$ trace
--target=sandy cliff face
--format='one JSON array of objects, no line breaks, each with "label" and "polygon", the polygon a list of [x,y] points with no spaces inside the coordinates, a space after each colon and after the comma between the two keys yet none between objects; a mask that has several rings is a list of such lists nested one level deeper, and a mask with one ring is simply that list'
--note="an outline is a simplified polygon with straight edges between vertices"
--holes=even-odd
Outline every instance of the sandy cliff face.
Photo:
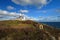
[{"label": "sandy cliff face", "polygon": [[10,21],[0,21],[0,40],[60,40],[60,30],[47,25],[46,25],[39,23],[29,20],[25,21],[15,21],[17,20],[13,21],[9,20]]}]

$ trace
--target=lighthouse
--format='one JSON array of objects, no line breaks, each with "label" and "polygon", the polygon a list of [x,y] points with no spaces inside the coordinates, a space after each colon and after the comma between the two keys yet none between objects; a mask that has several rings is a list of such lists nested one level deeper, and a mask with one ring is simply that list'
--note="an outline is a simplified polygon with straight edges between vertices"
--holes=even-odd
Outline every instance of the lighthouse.
[{"label": "lighthouse", "polygon": [[20,14],[19,17],[16,18],[16,20],[18,20],[23,21],[28,19],[24,14]]}]

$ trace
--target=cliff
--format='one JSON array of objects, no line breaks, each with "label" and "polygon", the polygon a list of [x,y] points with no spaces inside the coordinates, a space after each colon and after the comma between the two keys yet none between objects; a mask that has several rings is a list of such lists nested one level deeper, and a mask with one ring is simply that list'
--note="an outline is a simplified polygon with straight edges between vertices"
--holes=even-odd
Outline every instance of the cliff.
[{"label": "cliff", "polygon": [[23,21],[11,20],[7,20],[9,21],[0,21],[0,40],[60,40],[60,29],[57,29],[53,27],[43,24],[33,21],[29,20]]}]

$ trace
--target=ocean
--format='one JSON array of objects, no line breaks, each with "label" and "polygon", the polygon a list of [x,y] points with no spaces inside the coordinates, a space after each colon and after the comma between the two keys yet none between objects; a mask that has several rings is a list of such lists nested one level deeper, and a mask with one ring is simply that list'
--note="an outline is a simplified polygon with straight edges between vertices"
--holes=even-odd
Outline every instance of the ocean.
[{"label": "ocean", "polygon": [[50,26],[57,27],[55,28],[60,28],[60,22],[40,22],[40,23],[49,25]]}]

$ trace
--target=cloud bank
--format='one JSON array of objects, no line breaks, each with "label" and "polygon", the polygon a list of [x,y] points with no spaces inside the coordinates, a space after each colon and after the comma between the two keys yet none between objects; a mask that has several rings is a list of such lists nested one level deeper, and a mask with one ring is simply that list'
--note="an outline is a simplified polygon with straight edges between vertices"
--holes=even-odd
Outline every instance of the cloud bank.
[{"label": "cloud bank", "polygon": [[4,10],[0,10],[0,15],[12,16],[18,16],[20,14],[16,14],[15,12],[9,12]]},{"label": "cloud bank", "polygon": [[[48,16],[44,17],[42,16],[36,18],[34,17],[28,16],[24,14],[22,14],[22,15],[26,18],[23,20],[31,20],[43,22],[60,22],[60,16]],[[0,10],[0,20],[8,20],[6,19],[10,20],[8,19],[16,20],[14,19],[19,18],[20,14],[21,16],[21,13],[11,12],[6,11],[4,10]],[[22,11],[23,11],[23,10],[22,9]]]},{"label": "cloud bank", "polygon": [[18,18],[20,17],[18,16],[24,16],[26,18],[22,20],[31,20],[32,18],[24,14],[21,14],[23,13],[27,13],[29,11],[27,10],[20,10],[20,12],[23,12],[21,13],[12,12],[9,12],[4,10],[0,10],[0,20],[8,20],[6,19],[10,20],[8,19],[13,20],[14,20]]},{"label": "cloud bank", "polygon": [[5,20],[15,18],[20,15],[18,14],[17,14],[14,12],[9,12],[4,10],[0,10],[0,20],[4,20],[7,19]]},{"label": "cloud bank", "polygon": [[60,16],[51,16],[43,17],[41,16],[38,18],[40,22],[60,22]]},{"label": "cloud bank", "polygon": [[39,6],[39,8],[43,7],[43,6],[48,4],[53,0],[12,0],[13,3],[14,1],[14,3],[19,5],[24,6],[30,5]]},{"label": "cloud bank", "polygon": [[19,10],[19,12],[24,13],[28,13],[30,11],[26,10]]},{"label": "cloud bank", "polygon": [[8,11],[9,10],[11,10],[16,9],[12,6],[7,6]]}]

